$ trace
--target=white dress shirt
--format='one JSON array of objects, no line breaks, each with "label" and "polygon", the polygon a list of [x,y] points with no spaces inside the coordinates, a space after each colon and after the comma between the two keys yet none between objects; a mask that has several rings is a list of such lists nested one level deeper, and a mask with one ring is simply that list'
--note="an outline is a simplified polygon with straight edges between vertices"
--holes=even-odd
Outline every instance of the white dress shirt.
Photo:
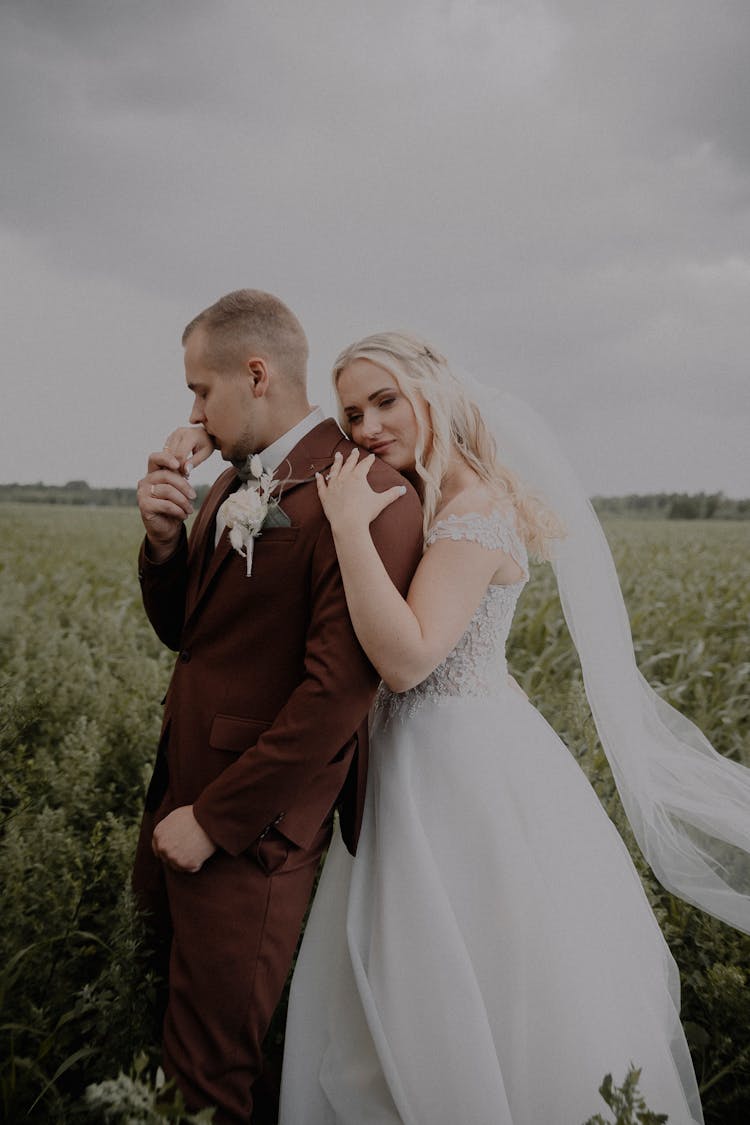
[{"label": "white dress shirt", "polygon": [[288,456],[301,439],[316,426],[325,420],[325,415],[321,407],[316,406],[308,415],[259,454],[263,467],[269,472],[274,473]]}]

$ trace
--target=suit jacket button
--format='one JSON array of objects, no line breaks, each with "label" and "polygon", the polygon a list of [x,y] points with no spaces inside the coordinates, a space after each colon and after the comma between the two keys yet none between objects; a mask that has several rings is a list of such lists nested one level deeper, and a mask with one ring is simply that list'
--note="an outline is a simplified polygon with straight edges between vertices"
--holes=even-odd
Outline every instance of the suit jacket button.
[{"label": "suit jacket button", "polygon": [[191,658],[191,654],[189,650],[182,650],[179,654],[179,658],[181,662],[185,664],[189,662]]}]

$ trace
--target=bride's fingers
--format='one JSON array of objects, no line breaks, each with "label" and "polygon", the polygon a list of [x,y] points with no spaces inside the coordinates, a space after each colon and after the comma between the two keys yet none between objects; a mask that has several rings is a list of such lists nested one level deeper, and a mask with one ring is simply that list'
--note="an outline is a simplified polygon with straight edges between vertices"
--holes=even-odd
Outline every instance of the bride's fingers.
[{"label": "bride's fingers", "polygon": [[366,479],[370,469],[375,461],[375,455],[371,453],[361,458],[353,468],[353,475],[354,475],[361,479]]},{"label": "bride's fingers", "polygon": [[330,469],[326,475],[326,479],[328,482],[335,481],[339,475],[342,467],[343,458],[339,452],[336,452],[333,463]]},{"label": "bride's fingers", "polygon": [[358,461],[360,452],[359,449],[355,448],[350,453],[344,462],[340,464],[340,471],[338,475],[342,479],[349,477],[356,466]]},{"label": "bride's fingers", "polygon": [[357,462],[359,455],[359,449],[354,449],[345,460],[340,452],[336,452],[334,456],[334,461],[329,471],[326,475],[326,479],[330,485],[335,483],[340,480],[342,481],[349,477]]},{"label": "bride's fingers", "polygon": [[379,503],[377,505],[375,515],[379,515],[383,510],[398,499],[405,495],[407,490],[405,485],[400,485],[391,488],[382,493],[373,493],[373,496],[378,498]]}]

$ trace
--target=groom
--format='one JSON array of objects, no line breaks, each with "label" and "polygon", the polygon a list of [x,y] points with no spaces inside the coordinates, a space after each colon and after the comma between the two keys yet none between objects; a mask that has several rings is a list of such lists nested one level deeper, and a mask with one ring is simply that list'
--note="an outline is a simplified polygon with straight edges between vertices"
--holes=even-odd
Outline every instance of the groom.
[{"label": "groom", "polygon": [[[337,450],[345,457],[352,447],[334,422],[309,405],[306,388],[307,340],[298,319],[278,298],[259,290],[241,290],[225,296],[193,319],[184,332],[186,382],[195,399],[190,421],[203,425],[224,459],[235,465],[218,478],[200,509],[188,539],[184,526],[195,495],[177,458],[167,450],[150,455],[147,474],[138,484],[138,503],[146,531],[139,572],[145,609],[161,641],[179,652],[166,698],[163,725],[135,862],[134,888],[155,929],[171,938],[168,1003],[163,1030],[164,1069],[182,1091],[189,1109],[217,1104],[216,1125],[246,1125],[252,1116],[252,1084],[262,1069],[262,1043],[289,970],[321,854],[329,843],[335,807],[349,848],[355,848],[362,811],[367,760],[367,714],[379,679],[358,644],[350,623],[331,533],[317,497],[314,473],[328,471]],[[230,543],[220,506],[241,484],[253,453],[281,481],[279,509],[252,543],[252,571]],[[404,593],[422,552],[421,507],[410,487],[399,504],[388,506],[372,525],[373,538],[392,579]],[[377,461],[368,478],[378,492],[403,484],[402,477]]]}]

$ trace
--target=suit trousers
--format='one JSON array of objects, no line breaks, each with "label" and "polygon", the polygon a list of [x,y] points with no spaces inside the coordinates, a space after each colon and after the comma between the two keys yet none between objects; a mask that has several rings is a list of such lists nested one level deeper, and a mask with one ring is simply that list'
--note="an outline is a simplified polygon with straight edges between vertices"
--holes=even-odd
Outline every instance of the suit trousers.
[{"label": "suit trousers", "polygon": [[[271,827],[262,840],[237,857],[218,850],[196,874],[178,872],[156,861],[149,880],[138,879],[136,890],[141,906],[148,910],[156,935],[163,940],[170,928],[169,989],[163,1032],[163,1067],[168,1078],[173,1078],[191,1111],[216,1104],[215,1125],[249,1125],[253,1109],[252,1086],[263,1070],[263,1043],[290,969],[322,854],[330,841],[332,826],[328,819],[308,850],[299,848]],[[139,848],[141,863],[136,865],[143,875],[143,849],[152,829],[146,816]],[[165,915],[158,884],[167,892],[169,919]]]}]

